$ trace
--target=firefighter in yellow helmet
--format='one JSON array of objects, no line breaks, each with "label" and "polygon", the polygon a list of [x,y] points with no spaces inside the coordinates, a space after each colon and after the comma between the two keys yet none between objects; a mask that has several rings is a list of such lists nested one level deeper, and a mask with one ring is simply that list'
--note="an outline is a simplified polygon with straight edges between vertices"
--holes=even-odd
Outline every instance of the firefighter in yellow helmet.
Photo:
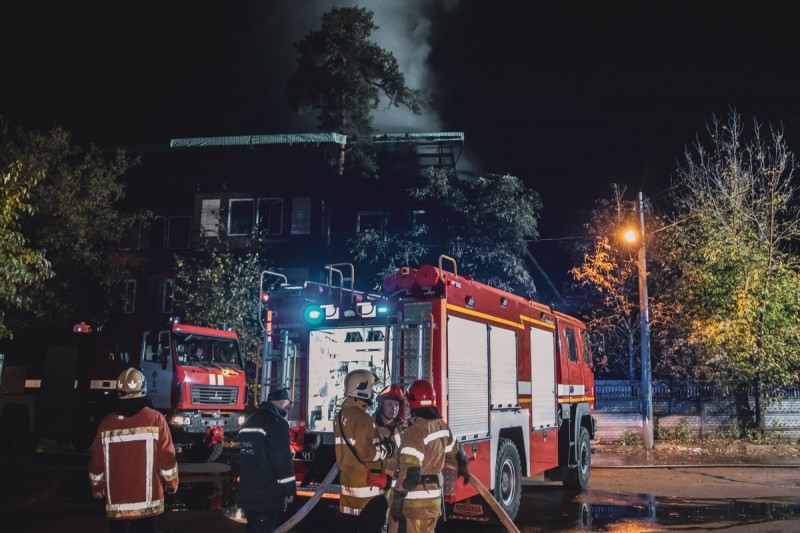
[{"label": "firefighter in yellow helmet", "polygon": [[361,533],[381,532],[385,522],[388,505],[384,496],[389,480],[382,472],[382,462],[394,453],[394,447],[390,441],[381,441],[372,417],[367,412],[374,398],[374,387],[378,379],[372,372],[366,369],[358,369],[348,373],[345,379],[345,399],[334,420],[334,429],[336,462],[340,471],[341,496],[339,502],[340,519],[348,531],[357,531]]},{"label": "firefighter in yellow helmet", "polygon": [[93,444],[89,467],[89,475],[93,497],[106,500],[106,516],[114,521],[111,530],[157,531],[157,517],[164,512],[164,493],[176,493],[178,482],[178,471],[174,448],[167,423],[163,415],[157,411],[146,406],[147,386],[145,376],[136,368],[129,368],[119,375],[116,386],[118,394],[113,412],[101,421]]},{"label": "firefighter in yellow helmet", "polygon": [[458,473],[468,482],[469,476],[467,459],[435,405],[436,399],[435,391],[431,383],[425,380],[417,380],[407,389],[406,396],[411,413],[408,429],[402,434],[399,461],[400,465],[390,515],[392,519],[405,522],[407,533],[433,532],[441,512],[442,504],[442,471],[446,462],[456,464]]}]

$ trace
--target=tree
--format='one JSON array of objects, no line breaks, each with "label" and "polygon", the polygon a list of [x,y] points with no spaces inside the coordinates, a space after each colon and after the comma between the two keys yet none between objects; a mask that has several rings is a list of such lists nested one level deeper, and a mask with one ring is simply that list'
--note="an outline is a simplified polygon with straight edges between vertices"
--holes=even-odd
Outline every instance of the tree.
[{"label": "tree", "polygon": [[569,271],[577,285],[575,294],[591,332],[602,335],[605,352],[609,357],[608,370],[615,375],[627,375],[632,382],[636,379],[634,368],[635,346],[638,342],[639,316],[638,288],[637,284],[638,264],[635,248],[621,241],[621,234],[627,227],[635,227],[634,203],[625,199],[625,187],[613,183],[611,199],[599,199],[585,226],[589,239],[576,242],[575,250],[581,257],[581,264]]},{"label": "tree", "polygon": [[[409,89],[394,55],[370,40],[371,33],[378,28],[373,21],[373,13],[365,8],[345,7],[334,8],[322,15],[321,30],[311,32],[295,45],[299,55],[297,70],[289,81],[289,99],[298,111],[319,110],[318,121],[321,130],[339,132],[348,136],[348,144],[369,144],[373,133],[371,112],[378,107],[382,96],[388,98],[390,105],[407,108],[414,113],[421,113],[424,97],[422,91]],[[367,171],[374,173],[376,164],[360,148],[352,152],[356,162]],[[343,174],[344,148],[342,144],[339,162],[339,174]]]},{"label": "tree", "polygon": [[739,116],[734,110],[725,124],[715,117],[708,126],[708,148],[698,140],[692,151],[687,150],[684,163],[679,167],[673,193],[679,217],[692,223],[676,224],[671,230],[671,264],[676,273],[673,299],[682,309],[687,344],[697,351],[711,374],[739,388],[753,385],[756,401],[756,424],[763,434],[765,430],[764,405],[772,389],[797,381],[800,370],[800,354],[796,349],[800,340],[800,271],[795,246],[800,235],[800,213],[797,202],[797,191],[792,182],[796,164],[780,130],[769,128],[766,133],[755,120],[752,131],[746,133]]},{"label": "tree", "polygon": [[[133,217],[120,211],[118,205],[124,197],[124,186],[119,178],[134,163],[121,152],[106,156],[93,147],[85,149],[73,144],[69,133],[58,126],[46,133],[13,130],[3,123],[0,127],[0,162],[7,168],[10,162],[18,162],[20,179],[29,185],[29,200],[34,209],[26,211],[20,219],[23,234],[33,248],[42,251],[50,264],[54,275],[40,283],[31,283],[25,287],[25,297],[30,303],[28,310],[48,323],[60,323],[80,320],[101,322],[118,301],[118,283],[125,277],[122,268],[113,260],[120,238],[130,225]],[[31,315],[22,314],[16,317],[16,322],[27,323]]]},{"label": "tree", "polygon": [[364,260],[390,268],[423,260],[434,261],[443,252],[457,260],[460,272],[469,274],[483,282],[502,289],[528,294],[536,291],[525,261],[528,254],[527,242],[538,238],[538,219],[541,203],[538,193],[527,188],[521,180],[511,175],[460,178],[452,170],[434,169],[422,185],[409,191],[410,199],[425,208],[425,213],[435,213],[435,224],[421,224],[414,220],[409,230],[393,232],[361,234],[351,242],[351,253],[358,260]]},{"label": "tree", "polygon": [[[640,348],[640,303],[638,283],[639,267],[637,254],[639,243],[628,243],[623,237],[623,233],[632,229],[638,233],[639,224],[636,209],[636,202],[625,199],[626,188],[618,184],[611,184],[611,197],[598,200],[585,227],[589,237],[585,240],[576,241],[574,249],[581,263],[569,272],[575,281],[571,298],[593,333],[601,335],[609,363],[606,371],[615,377],[627,376],[631,381],[637,380],[636,365]],[[675,347],[673,321],[676,317],[670,301],[664,297],[663,287],[671,283],[663,264],[662,251],[664,247],[664,218],[646,201],[645,206],[645,230],[647,242],[647,270],[650,316],[650,335],[654,373],[671,377],[686,377],[694,375],[696,362]]]},{"label": "tree", "polygon": [[28,288],[42,282],[52,275],[49,262],[45,258],[43,251],[32,248],[20,230],[20,219],[34,211],[34,207],[30,203],[31,188],[36,186],[37,179],[35,175],[25,177],[21,163],[17,161],[0,170],[0,338],[11,336],[12,332],[6,322],[6,316],[9,310],[25,310],[31,306]]},{"label": "tree", "polygon": [[204,245],[199,251],[176,258],[176,305],[190,322],[209,327],[216,327],[225,323],[237,333],[245,357],[252,362],[259,360],[262,336],[258,320],[259,281],[261,272],[268,267],[266,259],[253,247],[248,250],[239,250],[231,248],[227,240],[203,239]]}]

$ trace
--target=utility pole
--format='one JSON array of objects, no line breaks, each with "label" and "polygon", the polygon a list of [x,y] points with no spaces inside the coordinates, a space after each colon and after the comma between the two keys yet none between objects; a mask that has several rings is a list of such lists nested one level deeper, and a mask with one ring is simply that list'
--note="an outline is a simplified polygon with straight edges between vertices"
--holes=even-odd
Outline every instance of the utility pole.
[{"label": "utility pole", "polygon": [[639,233],[640,243],[638,254],[638,272],[640,307],[641,368],[642,374],[642,423],[643,443],[645,449],[652,449],[654,444],[651,368],[650,357],[649,312],[648,299],[645,236],[643,192],[639,191],[637,207],[638,206],[640,229]]}]

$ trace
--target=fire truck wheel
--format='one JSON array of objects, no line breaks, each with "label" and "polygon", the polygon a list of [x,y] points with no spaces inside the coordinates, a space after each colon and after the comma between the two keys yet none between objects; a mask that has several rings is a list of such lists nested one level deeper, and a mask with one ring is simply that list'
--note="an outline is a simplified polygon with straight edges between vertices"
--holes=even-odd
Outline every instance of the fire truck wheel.
[{"label": "fire truck wheel", "polygon": [[576,444],[578,448],[578,463],[575,467],[569,468],[566,478],[562,483],[569,488],[578,489],[583,489],[587,488],[589,480],[591,459],[591,445],[588,431],[585,427],[581,427],[578,440]]},{"label": "fire truck wheel", "polygon": [[512,520],[516,517],[520,506],[521,496],[521,464],[518,451],[512,440],[501,437],[498,447],[495,476],[495,488],[494,492],[495,498]]},{"label": "fire truck wheel", "polygon": [[209,447],[201,443],[197,443],[185,449],[184,450],[183,454],[189,462],[197,463],[210,462],[216,461],[221,455],[223,448],[223,444],[219,443]]}]

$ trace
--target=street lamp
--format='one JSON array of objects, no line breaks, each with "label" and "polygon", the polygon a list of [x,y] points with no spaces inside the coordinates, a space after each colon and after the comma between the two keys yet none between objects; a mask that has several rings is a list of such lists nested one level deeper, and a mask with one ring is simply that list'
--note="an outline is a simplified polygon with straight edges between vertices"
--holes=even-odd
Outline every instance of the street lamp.
[{"label": "street lamp", "polygon": [[645,241],[645,233],[643,209],[643,193],[639,192],[637,207],[639,218],[639,233],[631,229],[626,231],[623,236],[626,241],[633,243],[639,240],[638,263],[641,351],[642,389],[643,402],[642,421],[643,442],[645,449],[652,449],[654,444],[653,427],[652,396],[652,388],[650,358],[649,325],[649,313],[647,283],[647,275]]}]

